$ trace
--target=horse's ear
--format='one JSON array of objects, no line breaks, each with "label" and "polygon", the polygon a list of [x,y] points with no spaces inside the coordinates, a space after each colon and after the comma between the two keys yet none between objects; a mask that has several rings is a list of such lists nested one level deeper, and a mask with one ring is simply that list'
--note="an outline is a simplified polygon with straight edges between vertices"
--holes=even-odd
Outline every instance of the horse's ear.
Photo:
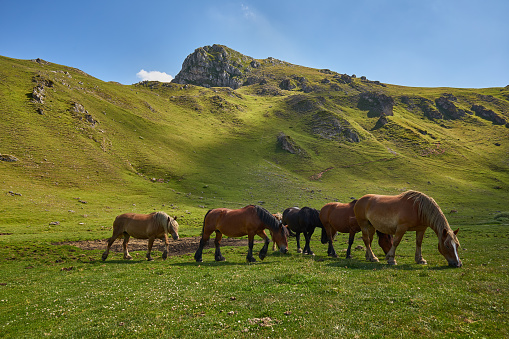
[{"label": "horse's ear", "polygon": [[453,232],[456,236],[457,235],[459,231],[459,228]]},{"label": "horse's ear", "polygon": [[177,216],[174,216],[173,219],[176,220],[177,220]]}]

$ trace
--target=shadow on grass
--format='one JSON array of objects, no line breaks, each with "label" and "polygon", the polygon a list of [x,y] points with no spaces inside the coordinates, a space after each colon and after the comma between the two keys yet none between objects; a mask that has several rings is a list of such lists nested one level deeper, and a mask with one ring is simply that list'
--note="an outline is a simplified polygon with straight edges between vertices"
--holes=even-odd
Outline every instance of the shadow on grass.
[{"label": "shadow on grass", "polygon": [[368,270],[381,270],[388,269],[408,271],[436,270],[440,270],[453,269],[447,265],[439,266],[435,266],[421,265],[414,263],[406,263],[395,265],[389,265],[383,261],[377,262],[371,262],[355,259],[347,259],[327,258],[331,261],[325,266],[333,267],[353,269]]}]

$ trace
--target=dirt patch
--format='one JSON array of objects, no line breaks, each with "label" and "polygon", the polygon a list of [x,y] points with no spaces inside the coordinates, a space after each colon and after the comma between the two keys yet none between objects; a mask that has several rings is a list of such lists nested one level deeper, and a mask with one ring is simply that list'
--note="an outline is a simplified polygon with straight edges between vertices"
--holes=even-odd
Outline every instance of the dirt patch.
[{"label": "dirt patch", "polygon": [[[195,253],[199,245],[200,237],[186,237],[176,241],[170,240],[170,243],[168,256],[177,256],[191,253]],[[107,245],[107,239],[102,240],[82,241],[70,241],[53,243],[53,245],[71,245],[86,250],[96,250],[98,249],[105,250]],[[128,245],[128,251],[147,251],[147,245],[148,241],[144,239],[136,239],[130,238]],[[228,238],[224,237],[221,241],[221,247],[226,246],[248,246],[248,239]],[[122,239],[117,239],[111,247],[110,251],[115,252],[122,252]],[[156,239],[153,245],[152,251],[156,250],[160,251],[164,251],[164,241]],[[214,248],[214,239],[211,238],[205,248]],[[256,243],[261,241],[255,241]]]}]

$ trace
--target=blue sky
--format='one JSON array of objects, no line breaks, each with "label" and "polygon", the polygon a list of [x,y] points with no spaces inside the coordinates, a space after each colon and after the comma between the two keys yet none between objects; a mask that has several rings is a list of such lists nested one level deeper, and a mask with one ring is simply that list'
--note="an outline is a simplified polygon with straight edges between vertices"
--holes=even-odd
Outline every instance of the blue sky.
[{"label": "blue sky", "polygon": [[180,70],[184,59],[198,47],[215,44],[225,45],[249,56],[259,59],[270,57],[313,68],[327,68],[340,73],[354,74],[387,83],[406,86],[482,88],[509,86],[509,1],[505,0],[336,0],[324,1],[275,0],[161,1],[108,1],[40,0],[34,1],[0,0],[0,55],[20,59],[40,58],[55,63],[78,68],[101,80],[132,84],[159,72],[174,77]]}]

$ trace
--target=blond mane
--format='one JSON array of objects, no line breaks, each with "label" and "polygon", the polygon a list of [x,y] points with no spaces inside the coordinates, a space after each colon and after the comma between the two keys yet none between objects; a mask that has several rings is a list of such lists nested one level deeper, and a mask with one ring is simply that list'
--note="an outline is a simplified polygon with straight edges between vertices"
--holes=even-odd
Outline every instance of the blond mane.
[{"label": "blond mane", "polygon": [[[163,212],[160,211],[155,213],[154,218],[155,222],[163,227],[165,233],[169,233],[170,232],[169,229],[168,220],[169,216],[164,212]],[[172,218],[170,218],[170,223],[172,220]]]},{"label": "blond mane", "polygon": [[452,230],[444,214],[434,199],[421,192],[411,190],[400,194],[400,196],[414,202],[414,206],[417,206],[418,214],[421,221],[427,226],[433,229],[437,235],[442,233],[443,229],[452,234]]}]

